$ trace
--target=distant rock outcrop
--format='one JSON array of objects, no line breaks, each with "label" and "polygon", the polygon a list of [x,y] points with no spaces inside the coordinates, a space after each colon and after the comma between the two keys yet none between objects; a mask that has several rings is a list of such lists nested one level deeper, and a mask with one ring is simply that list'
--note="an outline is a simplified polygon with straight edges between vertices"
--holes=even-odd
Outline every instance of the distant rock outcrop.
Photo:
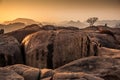
[{"label": "distant rock outcrop", "polygon": [[23,59],[22,54],[20,48],[20,44],[19,43],[14,37],[5,35],[0,35],[0,66],[5,66],[19,63],[23,63]]},{"label": "distant rock outcrop", "polygon": [[31,24],[33,25],[29,25],[24,28],[20,29],[7,33],[5,34],[8,35],[15,37],[20,43],[23,39],[24,38],[28,35],[30,34],[38,31],[41,30],[40,26],[36,24]]},{"label": "distant rock outcrop", "polygon": [[72,30],[59,30],[55,31],[40,31],[27,36],[22,42],[22,44],[24,48],[26,64],[30,66],[41,68],[48,68],[53,69],[63,65],[71,61],[84,57],[93,56],[97,56],[98,44],[90,41],[89,37],[83,32],[76,31]]}]

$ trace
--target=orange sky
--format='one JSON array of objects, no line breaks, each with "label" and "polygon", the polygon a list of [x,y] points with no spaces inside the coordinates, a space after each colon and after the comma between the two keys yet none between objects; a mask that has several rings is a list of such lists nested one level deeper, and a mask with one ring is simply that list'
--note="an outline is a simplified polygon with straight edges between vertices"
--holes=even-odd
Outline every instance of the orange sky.
[{"label": "orange sky", "polygon": [[16,18],[31,18],[38,21],[56,22],[68,20],[77,20],[84,21],[89,17],[95,16],[98,17],[103,20],[104,19],[110,19],[114,20],[120,19],[120,8],[119,3],[120,5],[120,0],[0,0],[0,22],[2,22],[8,20],[12,20]]}]

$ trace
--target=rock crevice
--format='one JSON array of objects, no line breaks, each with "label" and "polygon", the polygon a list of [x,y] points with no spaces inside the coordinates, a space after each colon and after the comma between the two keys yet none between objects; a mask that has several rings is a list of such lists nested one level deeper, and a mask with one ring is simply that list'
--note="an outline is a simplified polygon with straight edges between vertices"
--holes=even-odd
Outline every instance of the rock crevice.
[{"label": "rock crevice", "polygon": [[47,60],[47,68],[52,69],[53,69],[53,58],[54,46],[54,42],[56,35],[54,32],[53,33],[50,38],[49,41],[49,43],[47,47],[48,51]]}]

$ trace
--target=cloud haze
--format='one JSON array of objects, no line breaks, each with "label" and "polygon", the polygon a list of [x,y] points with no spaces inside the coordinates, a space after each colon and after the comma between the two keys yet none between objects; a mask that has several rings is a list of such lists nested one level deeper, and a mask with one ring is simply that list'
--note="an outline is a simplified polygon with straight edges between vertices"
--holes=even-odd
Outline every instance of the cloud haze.
[{"label": "cloud haze", "polygon": [[9,20],[14,19],[20,17],[32,18],[36,20],[43,21],[51,21],[53,22],[58,21],[69,20],[73,19],[74,20],[78,20],[78,19],[83,21],[87,19],[88,17],[95,16],[99,17],[101,19],[120,19],[120,4],[120,0],[0,0],[0,8],[1,12],[0,17],[0,21]]}]

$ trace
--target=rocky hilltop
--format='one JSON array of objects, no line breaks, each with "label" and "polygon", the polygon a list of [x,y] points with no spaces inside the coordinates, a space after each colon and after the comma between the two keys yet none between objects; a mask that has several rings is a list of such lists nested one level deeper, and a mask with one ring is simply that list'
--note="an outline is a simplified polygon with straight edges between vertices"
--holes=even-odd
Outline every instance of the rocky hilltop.
[{"label": "rocky hilltop", "polygon": [[83,29],[81,29],[74,27],[65,27],[49,25],[39,26],[41,25],[32,24],[20,29],[7,33],[3,34],[2,32],[0,35],[0,80],[120,80],[120,28],[111,28],[107,26],[95,26],[87,27]]}]

